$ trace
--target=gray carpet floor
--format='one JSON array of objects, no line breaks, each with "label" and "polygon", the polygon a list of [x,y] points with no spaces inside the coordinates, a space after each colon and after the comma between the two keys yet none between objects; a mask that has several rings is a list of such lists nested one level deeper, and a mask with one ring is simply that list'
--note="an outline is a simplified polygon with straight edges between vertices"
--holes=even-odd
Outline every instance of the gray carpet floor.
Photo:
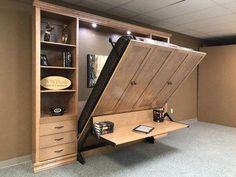
[{"label": "gray carpet floor", "polygon": [[0,177],[102,177],[100,176],[109,177],[236,177],[236,128],[229,127],[206,123],[200,122],[192,123],[190,128],[177,131],[170,134],[153,145],[144,143],[139,143],[120,150],[92,157],[86,159],[86,164],[82,165],[76,162],[72,164],[48,170],[36,174],[32,173],[31,164],[28,163],[0,170]]}]

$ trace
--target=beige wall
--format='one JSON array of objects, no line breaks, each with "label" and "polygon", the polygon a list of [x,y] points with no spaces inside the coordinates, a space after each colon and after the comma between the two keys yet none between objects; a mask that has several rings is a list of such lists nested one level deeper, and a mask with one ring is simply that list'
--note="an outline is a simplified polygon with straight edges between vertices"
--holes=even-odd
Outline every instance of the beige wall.
[{"label": "beige wall", "polygon": [[[31,13],[32,7],[30,1],[32,0],[23,0],[19,1],[15,0],[1,0],[0,3],[0,54],[1,58],[0,63],[0,81],[1,79],[0,89],[0,161],[21,156],[26,155],[31,153],[31,68]],[[195,71],[190,77],[178,90],[171,100],[169,106],[174,108],[174,115],[178,120],[196,117],[197,91],[197,72]],[[86,43],[81,43],[81,48],[85,50],[80,54],[81,58],[80,65],[80,83],[81,85],[80,100],[85,100],[90,92],[86,87],[87,83],[86,68],[86,53],[98,52],[100,54],[108,54],[111,48],[105,39],[109,34],[97,31],[97,35],[91,36],[91,41],[86,36],[80,36]],[[196,49],[200,46],[200,40],[184,36],[185,35],[174,34],[172,38],[173,43]],[[92,39],[100,41],[99,45],[93,42]],[[96,50],[92,47],[96,44]]]},{"label": "beige wall", "polygon": [[0,3],[0,76],[1,85],[0,83],[0,154],[0,160],[10,159],[15,157],[29,154],[31,150],[31,7],[27,4],[9,0],[1,0]]},{"label": "beige wall", "polygon": [[82,101],[87,100],[87,99],[90,94],[92,90],[92,88],[87,88],[87,54],[93,54],[104,55],[108,56],[112,48],[108,40],[111,33],[113,32],[102,29],[102,31],[98,26],[98,29],[95,29],[87,27],[81,27],[79,33],[80,45],[79,43],[80,49],[79,59],[80,58],[79,64],[80,62],[79,73],[79,90],[80,88],[79,100]]},{"label": "beige wall", "polygon": [[199,70],[199,94],[198,98],[199,100],[198,105],[199,109],[198,110],[199,120],[208,122],[215,123],[236,127],[236,114],[235,110],[236,100],[236,58],[235,60],[236,52],[236,45],[227,45],[229,46],[206,47],[200,49],[208,54],[200,65]]}]

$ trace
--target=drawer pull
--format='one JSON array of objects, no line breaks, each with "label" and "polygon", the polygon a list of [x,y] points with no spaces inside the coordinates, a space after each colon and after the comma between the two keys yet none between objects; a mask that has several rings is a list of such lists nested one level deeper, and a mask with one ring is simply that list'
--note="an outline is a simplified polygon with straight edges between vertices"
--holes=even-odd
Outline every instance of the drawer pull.
[{"label": "drawer pull", "polygon": [[60,141],[64,139],[65,138],[60,138],[56,139],[53,139],[56,141]]},{"label": "drawer pull", "polygon": [[63,151],[63,149],[59,150],[53,152],[58,153],[59,153]]},{"label": "drawer pull", "polygon": [[172,85],[173,83],[169,81],[167,83],[168,85]]},{"label": "drawer pull", "polygon": [[133,85],[137,85],[138,84],[134,81],[131,81],[130,83],[133,87]]},{"label": "drawer pull", "polygon": [[64,127],[65,126],[58,126],[53,128],[57,129],[60,129]]}]

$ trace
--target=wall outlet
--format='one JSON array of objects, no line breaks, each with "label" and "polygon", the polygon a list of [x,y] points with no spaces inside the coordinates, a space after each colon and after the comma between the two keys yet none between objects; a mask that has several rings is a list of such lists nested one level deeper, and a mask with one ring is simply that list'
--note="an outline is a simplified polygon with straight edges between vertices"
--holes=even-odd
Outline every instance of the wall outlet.
[{"label": "wall outlet", "polygon": [[170,110],[171,115],[172,114],[174,113],[174,109],[172,107]]}]

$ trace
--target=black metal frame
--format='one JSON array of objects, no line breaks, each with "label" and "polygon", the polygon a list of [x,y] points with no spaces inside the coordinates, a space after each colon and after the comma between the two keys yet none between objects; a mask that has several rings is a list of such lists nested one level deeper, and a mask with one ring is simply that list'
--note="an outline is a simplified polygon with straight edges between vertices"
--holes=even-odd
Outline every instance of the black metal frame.
[{"label": "black metal frame", "polygon": [[152,136],[150,137],[145,138],[145,141],[149,143],[154,144],[155,142],[155,138]]}]

